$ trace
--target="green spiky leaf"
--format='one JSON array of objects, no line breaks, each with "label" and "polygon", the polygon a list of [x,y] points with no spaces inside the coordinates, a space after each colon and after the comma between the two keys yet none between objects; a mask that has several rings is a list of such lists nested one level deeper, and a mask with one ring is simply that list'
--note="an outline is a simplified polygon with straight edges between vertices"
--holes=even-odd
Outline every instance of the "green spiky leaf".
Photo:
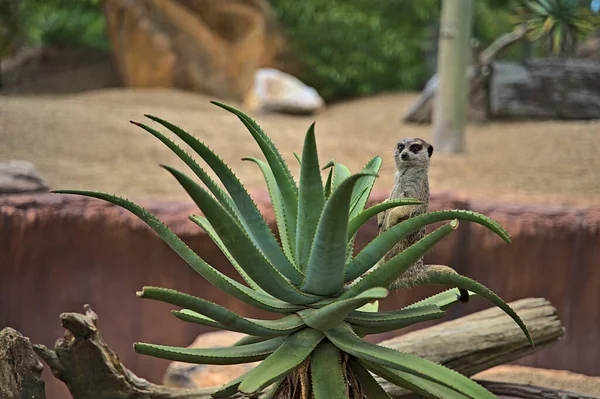
[{"label": "green spiky leaf", "polygon": [[352,191],[356,183],[362,178],[370,175],[365,173],[359,173],[348,178],[336,189],[326,203],[320,218],[316,234],[310,256],[305,279],[301,287],[302,291],[322,296],[333,295],[341,291],[344,285],[344,273],[346,254],[348,215]]},{"label": "green spiky leaf", "polygon": [[331,189],[333,193],[345,180],[351,176],[351,173],[347,166],[340,163],[334,162],[333,168],[332,185]]},{"label": "green spiky leaf", "polygon": [[302,162],[300,178],[300,186],[298,208],[298,218],[297,222],[296,245],[297,257],[301,270],[305,270],[308,264],[310,254],[313,241],[325,201],[322,182],[320,172],[314,128],[314,123],[309,129],[306,135],[302,156]]},{"label": "green spiky leaf", "polygon": [[379,308],[379,301],[373,301],[375,302],[371,302],[361,307],[356,309],[357,311],[373,313],[376,312],[378,312]]},{"label": "green spiky leaf", "polygon": [[372,399],[392,399],[383,388],[379,385],[375,379],[363,365],[355,358],[351,358],[349,362],[351,368],[358,379],[360,383],[361,388],[367,398]]},{"label": "green spiky leaf", "polygon": [[[405,307],[404,309],[408,309],[425,306],[432,305],[438,306],[441,310],[446,310],[453,305],[461,302],[460,300],[461,294],[459,290],[454,288],[444,291]],[[468,291],[469,297],[475,295],[476,295],[473,291]]]},{"label": "green spiky leaf", "polygon": [[[354,214],[359,205],[359,203],[369,189],[370,188],[366,187],[363,190],[356,194],[353,192],[350,209],[349,216],[351,219],[353,212]],[[356,188],[352,191],[356,191]]]},{"label": "green spiky leaf", "polygon": [[324,189],[324,195],[327,200],[330,196],[332,191],[332,183],[333,171],[331,168],[328,173],[328,177],[327,177]]},{"label": "green spiky leaf", "polygon": [[289,238],[287,218],[284,211],[281,195],[273,174],[267,163],[254,157],[246,157],[241,159],[243,160],[253,162],[258,166],[261,171],[266,182],[267,187],[275,216],[279,234],[284,253],[291,263],[295,260],[295,253],[292,252],[294,247]]},{"label": "green spiky leaf", "polygon": [[442,221],[455,219],[464,220],[475,222],[485,226],[492,230],[507,242],[510,242],[510,235],[500,225],[491,219],[475,212],[454,210],[456,211],[447,211],[431,212],[410,218],[390,228],[381,234],[367,245],[352,261],[347,267],[346,276],[346,282],[351,281],[360,276],[370,269],[405,236],[430,224]]},{"label": "green spiky leaf", "polygon": [[448,235],[458,227],[458,221],[455,219],[449,223],[437,229],[388,261],[384,263],[368,274],[349,289],[339,298],[344,299],[355,296],[359,293],[367,289],[375,287],[389,287],[395,281],[418,260],[424,256],[434,245]]},{"label": "green spiky leaf", "polygon": [[193,222],[200,226],[217,246],[226,257],[240,275],[252,289],[263,292],[265,292],[260,286],[256,284],[239,264],[231,254],[219,236],[210,223],[207,219],[201,216],[194,216],[189,218]]},{"label": "green spiky leaf", "polygon": [[258,336],[247,335],[242,338],[234,343],[232,346],[238,346],[251,344],[261,342],[266,340],[270,338],[266,337],[262,337]]},{"label": "green spiky leaf", "polygon": [[262,396],[262,399],[273,399],[283,381],[285,381],[285,378],[281,378],[281,379],[275,382],[270,389],[266,392],[264,396]]},{"label": "green spiky leaf", "polygon": [[296,279],[300,280],[302,276],[292,265],[285,255],[256,205],[240,181],[226,164],[206,145],[182,129],[166,121],[152,115],[144,115],[150,119],[162,125],[178,136],[196,152],[213,170],[231,196],[236,206],[238,216],[245,228],[247,233],[264,254],[267,259],[277,266],[278,270],[292,280]]},{"label": "green spiky leaf", "polygon": [[341,350],[361,360],[370,362],[396,370],[402,371],[464,393],[474,399],[497,399],[490,392],[468,378],[460,374],[442,366],[424,359],[388,348],[365,342],[352,333],[351,329],[346,326],[329,330],[325,333],[328,339]]},{"label": "green spiky leaf", "polygon": [[438,319],[444,316],[445,312],[435,305],[428,305],[419,307],[383,312],[367,312],[355,311],[350,313],[346,319],[356,333],[360,335],[377,334],[397,330],[420,322]]},{"label": "green spiky leaf", "polygon": [[423,203],[415,199],[404,198],[387,201],[373,206],[359,213],[350,220],[348,226],[348,239],[351,239],[364,224],[373,217],[386,210],[400,206],[411,205],[419,205]]},{"label": "green spiky leaf", "polygon": [[[357,201],[350,213],[350,218],[353,218],[363,211],[373,188],[376,177],[374,176],[362,179],[355,187],[353,191],[353,201]],[[378,174],[383,160],[378,156],[374,156],[364,167],[363,171],[369,173]]]},{"label": "green spiky leaf", "polygon": [[[318,301],[317,297],[300,292],[293,284],[301,276],[297,270],[291,266],[287,268],[279,270],[265,258],[258,248],[254,244],[240,224],[211,196],[197,184],[183,173],[169,166],[163,166],[175,177],[202,211],[208,220],[222,240],[225,246],[251,279],[264,290],[274,297],[291,303],[306,304]],[[281,271],[286,272],[286,275],[281,274]],[[285,278],[291,278],[292,283]]]},{"label": "green spiky leaf", "polygon": [[249,372],[246,372],[238,377],[223,385],[216,391],[210,395],[215,399],[225,399],[233,396],[238,393],[238,388],[241,383],[247,376]]},{"label": "green spiky leaf", "polygon": [[336,301],[319,309],[308,309],[298,312],[308,326],[321,331],[325,331],[341,324],[351,311],[377,299],[384,299],[388,294],[388,290],[384,288],[373,288],[363,292],[352,298]]},{"label": "green spiky leaf", "polygon": [[[231,331],[235,331],[256,336],[279,336],[291,333],[303,327],[304,323],[298,315],[294,314],[289,315],[277,320],[257,320],[244,318],[229,310],[221,306],[200,298],[169,289],[153,287],[144,287],[142,291],[138,292],[138,297],[160,301],[188,309],[206,316],[222,325]],[[199,324],[204,324],[204,318],[196,318],[192,312],[184,312],[184,317],[191,321],[198,321]]]},{"label": "green spiky leaf", "polygon": [[436,284],[460,288],[474,292],[478,295],[488,300],[501,309],[515,321],[521,329],[525,335],[532,348],[534,348],[535,345],[525,324],[512,308],[491,290],[479,283],[466,277],[457,274],[443,273],[435,272],[437,273],[429,273],[427,279],[421,284]]},{"label": "green spiky leaf", "polygon": [[381,377],[395,385],[404,388],[425,398],[436,399],[471,399],[472,397],[461,393],[456,390],[406,372],[395,370],[370,362],[363,362],[372,371]]},{"label": "green spiky leaf", "polygon": [[342,370],[341,365],[338,348],[328,342],[321,342],[311,355],[311,372],[312,386],[314,395],[314,399],[347,399],[346,392],[346,384]]},{"label": "green spiky leaf", "polygon": [[185,162],[188,167],[194,172],[213,194],[217,199],[230,213],[234,214],[237,210],[236,206],[231,197],[220,188],[210,177],[196,162],[196,161],[171,140],[156,130],[144,124],[132,121],[131,123],[143,129],[157,138],[171,149],[179,158]]},{"label": "green spiky leaf", "polygon": [[248,363],[259,361],[265,359],[272,353],[285,341],[286,337],[277,337],[258,343],[235,347],[203,348],[185,348],[142,343],[134,343],[134,349],[136,353],[173,361],[177,361],[198,364],[205,364],[224,365]]},{"label": "green spiky leaf", "polygon": [[183,321],[207,326],[222,330],[228,330],[228,328],[212,319],[199,313],[193,311],[188,309],[182,309],[180,310],[172,310],[171,312],[174,316]]},{"label": "green spiky leaf", "polygon": [[300,307],[276,299],[268,295],[257,292],[245,286],[226,276],[209,265],[195,253],[174,233],[153,215],[141,207],[125,199],[104,193],[78,190],[57,190],[52,193],[63,194],[70,194],[86,196],[101,199],[126,209],[138,217],[157,233],[165,243],[171,247],[179,256],[204,278],[216,287],[244,302],[261,309],[279,313],[291,313]]},{"label": "green spiky leaf", "polygon": [[[239,387],[240,391],[246,394],[252,394],[268,386],[288,373],[306,359],[324,337],[323,334],[313,329],[306,328],[289,335],[272,355],[267,358],[256,367],[250,371]],[[239,348],[244,348],[252,345],[236,347]]]},{"label": "green spiky leaf", "polygon": [[241,111],[233,107],[212,100],[212,103],[232,113],[238,117],[246,127],[253,137],[259,146],[269,165],[276,179],[283,201],[284,208],[287,216],[288,225],[288,229],[290,236],[290,243],[295,243],[298,197],[298,190],[290,171],[281,154],[269,138],[255,121]]}]

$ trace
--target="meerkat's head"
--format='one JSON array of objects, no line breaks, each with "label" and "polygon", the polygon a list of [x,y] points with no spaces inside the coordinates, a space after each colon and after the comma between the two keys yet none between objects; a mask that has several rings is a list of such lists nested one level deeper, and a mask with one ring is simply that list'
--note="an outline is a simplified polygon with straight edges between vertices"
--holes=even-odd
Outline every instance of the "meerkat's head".
[{"label": "meerkat's head", "polygon": [[419,138],[404,138],[397,143],[394,155],[397,169],[405,169],[410,167],[429,166],[429,161],[433,153],[433,146]]}]

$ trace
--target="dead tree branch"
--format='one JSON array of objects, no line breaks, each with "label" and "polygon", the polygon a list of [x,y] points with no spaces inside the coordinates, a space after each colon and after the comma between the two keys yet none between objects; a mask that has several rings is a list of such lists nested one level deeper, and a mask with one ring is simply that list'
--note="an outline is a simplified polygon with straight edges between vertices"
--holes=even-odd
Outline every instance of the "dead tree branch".
[{"label": "dead tree branch", "polygon": [[8,327],[0,331],[0,397],[7,399],[19,399],[23,398],[36,399],[46,399],[45,383],[41,376],[43,366],[33,349],[29,339],[23,336],[17,331]]}]

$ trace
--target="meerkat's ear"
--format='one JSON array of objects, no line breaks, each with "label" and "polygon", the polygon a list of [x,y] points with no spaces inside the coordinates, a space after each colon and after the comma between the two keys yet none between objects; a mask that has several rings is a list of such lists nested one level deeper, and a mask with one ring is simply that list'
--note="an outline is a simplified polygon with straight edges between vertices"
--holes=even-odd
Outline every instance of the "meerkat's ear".
[{"label": "meerkat's ear", "polygon": [[432,145],[429,145],[427,150],[428,152],[429,157],[431,157],[433,153],[434,149]]}]

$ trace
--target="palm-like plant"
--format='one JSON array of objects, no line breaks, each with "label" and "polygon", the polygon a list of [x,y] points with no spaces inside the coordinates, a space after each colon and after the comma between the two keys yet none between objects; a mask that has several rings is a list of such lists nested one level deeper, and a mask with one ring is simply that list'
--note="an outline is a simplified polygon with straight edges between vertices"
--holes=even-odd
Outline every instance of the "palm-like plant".
[{"label": "palm-like plant", "polygon": [[[331,161],[323,169],[329,171],[323,185],[313,124],[307,132],[301,157],[297,156],[301,170],[298,186],[281,155],[269,138],[253,120],[240,111],[223,104],[215,103],[238,117],[249,130],[266,159],[245,158],[257,165],[265,178],[274,210],[281,244],[277,240],[245,188],[226,164],[206,145],[173,124],[153,116],[147,117],[168,129],[190,146],[206,163],[222,183],[222,188],[192,158],[170,139],[147,125],[133,122],[163,142],[185,162],[206,187],[172,167],[164,166],[179,182],[205,215],[189,217],[206,232],[226,256],[248,285],[238,283],[209,265],[154,216],[128,200],[98,192],[63,190],[58,193],[79,194],[106,200],[127,209],[143,220],[181,257],[205,279],[228,294],[257,308],[281,315],[276,321],[245,318],[217,304],[170,289],[146,287],[138,293],[139,297],[162,301],[183,308],[172,312],[178,319],[248,335],[231,347],[205,349],[173,347],[136,342],[134,349],[138,353],[176,361],[206,364],[231,364],[263,361],[255,368],[225,385],[213,394],[216,399],[240,393],[251,395],[270,387],[269,396],[290,397],[292,390],[301,389],[303,397],[324,398],[388,398],[371,373],[429,398],[494,398],[492,394],[468,378],[442,366],[417,357],[363,341],[365,335],[392,331],[418,322],[441,318],[447,308],[458,301],[458,291],[454,288],[399,310],[377,312],[377,300],[387,297],[389,285],[437,243],[458,227],[458,219],[473,221],[488,227],[509,243],[510,236],[500,225],[483,215],[459,210],[432,212],[402,222],[376,238],[354,257],[353,250],[355,236],[362,225],[378,213],[393,207],[420,203],[410,199],[389,201],[364,209],[382,161],[378,156],[371,159],[360,173],[353,174],[342,164]],[[438,275],[427,282],[461,288],[486,298],[501,308],[515,320],[533,345],[526,327],[513,310],[491,291],[474,281],[459,275]],[[448,222],[388,262],[374,268],[375,264],[406,234],[429,224],[443,221]]]},{"label": "palm-like plant", "polygon": [[580,0],[521,0],[517,13],[512,19],[514,23],[526,25],[529,39],[535,42],[546,43],[553,54],[563,56],[570,56],[574,54],[578,41],[581,37],[594,31],[600,25],[600,17],[593,14],[589,6],[582,6]]}]

